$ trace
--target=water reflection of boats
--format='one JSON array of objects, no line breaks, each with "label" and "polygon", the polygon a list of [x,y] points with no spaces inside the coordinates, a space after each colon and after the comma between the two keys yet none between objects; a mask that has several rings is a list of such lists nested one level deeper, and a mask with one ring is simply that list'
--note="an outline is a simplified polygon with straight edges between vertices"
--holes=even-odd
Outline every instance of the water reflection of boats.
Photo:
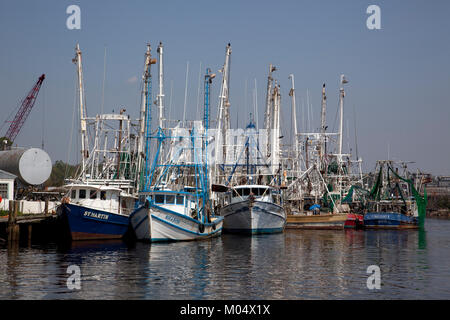
[{"label": "water reflection of boats", "polygon": [[127,247],[126,243],[120,239],[111,239],[109,240],[94,240],[76,241],[66,244],[66,247],[64,247],[64,251],[72,253],[80,253],[100,251],[110,251],[114,252],[120,249],[126,249]]}]

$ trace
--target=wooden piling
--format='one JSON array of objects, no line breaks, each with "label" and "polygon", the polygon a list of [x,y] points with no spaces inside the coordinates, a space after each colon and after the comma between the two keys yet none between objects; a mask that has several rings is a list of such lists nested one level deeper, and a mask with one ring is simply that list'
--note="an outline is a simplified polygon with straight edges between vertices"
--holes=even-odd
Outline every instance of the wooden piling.
[{"label": "wooden piling", "polygon": [[46,196],[45,200],[45,204],[44,213],[46,215],[48,214],[49,202],[48,198]]},{"label": "wooden piling", "polygon": [[28,241],[30,244],[32,237],[32,224],[28,224]]},{"label": "wooden piling", "polygon": [[19,203],[18,201],[10,200],[9,203],[9,208],[8,225],[7,229],[8,237],[8,241],[18,241],[20,238],[20,228],[18,224],[17,223],[17,216],[19,207]]}]

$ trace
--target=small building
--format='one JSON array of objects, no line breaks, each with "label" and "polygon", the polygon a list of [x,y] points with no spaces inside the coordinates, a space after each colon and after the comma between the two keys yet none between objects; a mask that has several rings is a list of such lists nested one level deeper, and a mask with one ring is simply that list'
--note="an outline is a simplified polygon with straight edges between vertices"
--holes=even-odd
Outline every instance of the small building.
[{"label": "small building", "polygon": [[14,182],[17,177],[17,176],[8,172],[1,170],[0,171],[0,199],[1,197],[0,206],[0,210],[8,210],[9,208],[9,200],[14,200]]}]

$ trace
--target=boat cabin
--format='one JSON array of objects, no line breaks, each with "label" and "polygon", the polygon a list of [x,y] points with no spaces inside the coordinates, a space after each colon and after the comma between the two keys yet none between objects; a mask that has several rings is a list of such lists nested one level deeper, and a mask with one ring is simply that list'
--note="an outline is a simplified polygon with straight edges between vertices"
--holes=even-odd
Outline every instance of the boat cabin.
[{"label": "boat cabin", "polygon": [[255,200],[268,202],[272,202],[276,204],[281,204],[281,195],[279,191],[272,188],[268,186],[262,185],[241,185],[232,188],[231,193],[231,203],[239,202],[247,199],[251,194],[255,199]]},{"label": "boat cabin", "polygon": [[124,192],[119,188],[101,185],[102,186],[82,184],[73,184],[65,186],[69,191],[70,203],[81,205],[95,209],[129,215],[134,207],[135,198],[132,196]]},{"label": "boat cabin", "polygon": [[140,198],[140,202],[143,203],[146,199],[150,201],[155,205],[174,212],[192,217],[196,208],[196,203],[197,199],[195,194],[191,190],[185,191],[158,190],[156,190],[149,193],[141,194]]}]

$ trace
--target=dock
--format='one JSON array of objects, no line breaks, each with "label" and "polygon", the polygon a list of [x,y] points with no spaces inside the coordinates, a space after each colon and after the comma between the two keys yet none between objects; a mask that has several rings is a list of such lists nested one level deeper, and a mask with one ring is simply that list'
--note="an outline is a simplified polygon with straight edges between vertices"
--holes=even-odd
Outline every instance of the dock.
[{"label": "dock", "polygon": [[9,212],[8,216],[0,217],[0,239],[1,243],[9,243],[24,240],[31,242],[32,239],[37,238],[41,239],[44,238],[49,238],[56,235],[55,228],[57,225],[57,215],[48,211],[48,202],[46,202],[46,210],[40,214],[19,214],[19,201],[10,200],[9,205]]}]

